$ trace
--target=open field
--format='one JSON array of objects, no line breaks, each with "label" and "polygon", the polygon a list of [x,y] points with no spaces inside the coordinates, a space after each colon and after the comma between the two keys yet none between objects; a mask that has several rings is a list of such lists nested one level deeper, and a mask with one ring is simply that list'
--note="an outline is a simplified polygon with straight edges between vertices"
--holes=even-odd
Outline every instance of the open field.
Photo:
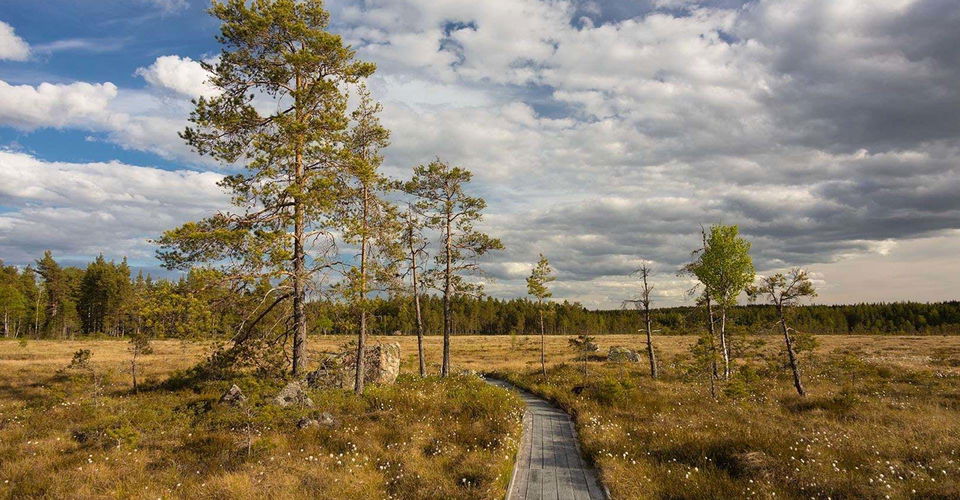
[{"label": "open field", "polygon": [[[31,342],[0,342],[0,498],[171,498],[453,498],[498,498],[504,495],[519,437],[522,404],[516,396],[489,386],[474,377],[455,377],[448,381],[401,376],[396,385],[369,388],[361,398],[347,391],[309,391],[315,408],[282,408],[268,403],[283,383],[250,377],[182,386],[154,385],[174,372],[196,363],[207,350],[207,345],[172,341],[155,341],[155,353],[144,357],[141,369],[148,386],[135,395],[131,389],[127,344],[121,341]],[[217,403],[219,397],[232,382],[244,389],[250,411]],[[76,349],[91,349],[91,370],[64,370]],[[333,416],[335,424],[300,430],[296,424],[301,418],[318,416],[325,412]]]},{"label": "open field", "polygon": [[[415,337],[378,337],[373,341],[400,342],[403,356],[401,381],[393,387],[369,389],[362,399],[341,391],[314,391],[315,409],[269,409],[250,416],[213,404],[227,382],[209,383],[200,387],[131,391],[127,342],[113,340],[0,342],[0,496],[111,497],[278,497],[373,498],[497,498],[503,494],[518,435],[519,401],[466,376],[448,382],[416,380]],[[494,371],[557,402],[574,415],[587,454],[616,498],[721,496],[802,497],[950,497],[960,493],[960,337],[822,336],[815,351],[804,360],[810,397],[798,399],[778,361],[779,337],[759,337],[763,344],[737,362],[744,367],[713,403],[703,379],[688,369],[691,337],[656,337],[664,374],[662,381],[651,381],[644,366],[608,363],[595,356],[583,376],[565,337],[547,337],[548,379],[539,377],[539,337],[467,336],[453,338],[453,370]],[[154,341],[155,353],[142,358],[140,371],[150,386],[202,359],[212,344],[175,341]],[[299,431],[293,423],[310,412],[330,411],[340,423],[333,427]],[[254,402],[276,394],[277,384],[244,378],[236,381]],[[94,376],[69,370],[58,374],[79,348],[90,349]],[[640,336],[598,336],[602,355],[611,344],[643,349]],[[311,353],[335,350],[347,337],[311,337]],[[440,337],[426,338],[431,373],[439,366]]]},{"label": "open field", "polygon": [[[858,355],[861,359],[893,367],[939,370],[952,373],[960,373],[960,336],[820,335],[813,354],[824,355],[845,353]],[[3,377],[9,377],[8,373],[22,372],[28,377],[50,372],[67,365],[76,349],[87,348],[93,352],[92,362],[95,366],[120,372],[128,369],[129,355],[126,341],[110,340],[29,340],[22,345],[16,341],[0,341],[0,361],[4,369]],[[452,351],[454,368],[478,371],[527,370],[539,367],[539,336],[476,336],[453,336]],[[213,347],[213,342],[194,342],[174,340],[153,341],[154,354],[142,356],[141,369],[148,378],[166,376],[177,370],[187,368],[203,358]],[[674,358],[688,356],[688,350],[696,338],[692,336],[658,336],[653,339],[662,358],[669,364]],[[403,357],[402,372],[416,373],[416,338],[411,336],[371,336],[371,342],[399,342]],[[568,346],[568,336],[546,336],[547,363],[570,362],[576,357]],[[602,353],[612,344],[640,350],[645,348],[645,339],[638,335],[604,335],[596,338]],[[353,338],[346,336],[318,336],[309,338],[308,350],[314,359],[318,353],[333,351]],[[439,370],[442,337],[429,335],[424,341],[429,367],[434,373]],[[762,352],[769,354],[780,348],[782,338],[773,336],[753,337],[763,342]]]}]

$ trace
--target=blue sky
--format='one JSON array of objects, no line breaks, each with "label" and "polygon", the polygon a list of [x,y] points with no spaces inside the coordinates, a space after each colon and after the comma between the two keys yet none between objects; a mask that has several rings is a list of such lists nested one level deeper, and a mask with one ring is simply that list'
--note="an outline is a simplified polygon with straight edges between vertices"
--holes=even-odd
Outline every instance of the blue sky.
[{"label": "blue sky", "polygon": [[[29,42],[36,54],[27,61],[0,61],[0,74],[9,84],[34,84],[38,82],[67,83],[82,81],[115,83],[119,87],[142,88],[147,86],[143,79],[135,74],[135,69],[151,64],[157,57],[168,54],[177,54],[198,59],[220,51],[214,37],[218,24],[204,12],[208,5],[203,2],[184,3],[184,7],[164,8],[162,3],[117,0],[113,1],[74,1],[6,2],[0,5],[0,20],[15,27],[17,35]],[[181,168],[182,164],[148,152],[125,149],[109,142],[87,139],[98,135],[72,129],[42,129],[28,132],[0,126],[0,144],[14,143],[26,150],[37,152],[38,156],[51,161],[87,162],[116,160],[139,165],[151,165],[163,168]]]},{"label": "blue sky", "polygon": [[[596,306],[613,307],[636,291],[630,271],[646,260],[655,270],[659,304],[684,304],[689,281],[674,274],[696,246],[699,224],[736,223],[753,243],[753,254],[761,273],[804,265],[817,277],[822,302],[955,299],[960,285],[960,196],[960,10],[956,2],[941,0],[722,0],[702,2],[687,0],[489,0],[484,2],[415,0],[329,1],[333,29],[379,68],[368,84],[384,106],[383,121],[393,132],[383,171],[397,178],[437,156],[475,171],[473,189],[490,201],[485,229],[504,240],[507,250],[487,259],[490,293],[504,298],[524,294],[523,279],[542,251],[560,272],[554,296]],[[1,3],[0,17],[0,260],[25,265],[48,248],[67,262],[81,262],[101,253],[156,270],[151,239],[165,229],[227,207],[228,201],[215,182],[230,169],[196,157],[175,134],[186,126],[190,99],[213,92],[198,61],[217,55],[216,22],[204,12],[208,2],[197,0],[50,0]]]}]

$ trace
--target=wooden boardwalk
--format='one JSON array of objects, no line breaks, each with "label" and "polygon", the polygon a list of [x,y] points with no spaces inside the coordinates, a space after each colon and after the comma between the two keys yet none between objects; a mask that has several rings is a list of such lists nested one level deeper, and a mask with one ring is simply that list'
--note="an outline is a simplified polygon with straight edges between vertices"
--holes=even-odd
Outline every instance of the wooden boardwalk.
[{"label": "wooden boardwalk", "polygon": [[502,381],[488,379],[489,383],[518,392],[528,406],[524,418],[524,430],[507,500],[603,500],[607,498],[594,470],[585,463],[582,457],[572,421],[566,413],[545,400]]}]

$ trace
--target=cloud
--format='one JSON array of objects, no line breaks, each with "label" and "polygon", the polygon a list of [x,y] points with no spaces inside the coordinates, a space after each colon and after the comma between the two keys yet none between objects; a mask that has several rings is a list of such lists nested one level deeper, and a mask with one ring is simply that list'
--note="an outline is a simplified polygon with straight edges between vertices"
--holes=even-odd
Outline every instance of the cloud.
[{"label": "cloud", "polygon": [[107,106],[117,95],[117,87],[111,83],[95,84],[80,82],[69,84],[42,83],[36,87],[28,85],[10,85],[0,79],[0,123],[24,130],[33,130],[44,127],[91,127],[98,126],[108,120]]},{"label": "cloud", "polygon": [[[866,4],[857,0],[647,1],[490,0],[486,2],[440,2],[421,0],[330,1],[335,27],[363,58],[376,62],[379,69],[370,86],[385,105],[382,121],[393,131],[385,170],[394,177],[408,176],[410,167],[438,156],[475,172],[472,189],[490,202],[484,229],[503,238],[508,250],[486,260],[495,279],[487,288],[499,296],[523,295],[525,270],[543,251],[560,274],[555,297],[581,300],[590,305],[616,306],[635,289],[629,273],[645,258],[653,262],[662,303],[682,303],[689,281],[674,275],[698,243],[699,224],[736,223],[753,243],[753,255],[762,271],[800,264],[831,269],[825,287],[846,261],[863,267],[911,261],[911,269],[925,268],[922,251],[960,228],[960,91],[960,10],[947,0],[883,0]],[[144,89],[116,88],[112,84],[0,86],[0,122],[26,130],[42,127],[74,127],[92,131],[99,139],[196,165],[197,159],[178,138],[190,109],[188,98],[214,94],[198,61],[178,55],[164,55],[136,72],[148,83]],[[822,297],[850,297],[857,284],[846,277],[842,288]],[[75,209],[66,201],[58,210]]]},{"label": "cloud", "polygon": [[70,38],[37,45],[33,48],[36,53],[45,53],[77,51],[95,53],[99,53],[112,52],[120,50],[124,47],[124,40],[116,38]]},{"label": "cloud", "polygon": [[167,159],[179,160],[192,165],[211,165],[191,151],[177,134],[186,127],[191,102],[181,94],[169,95],[165,92],[122,89],[110,82],[98,83],[77,82],[68,84],[10,85],[0,79],[0,124],[26,131],[31,131],[43,128],[69,128],[95,132],[94,139],[112,142],[126,149],[150,152]]},{"label": "cloud", "polygon": [[26,61],[30,56],[31,52],[29,44],[15,34],[13,27],[0,20],[0,60]]},{"label": "cloud", "polygon": [[940,0],[892,0],[865,5],[855,1],[662,2],[628,14],[614,2],[592,3],[534,0],[494,1],[468,5],[402,0],[337,5],[345,36],[395,81],[406,79],[485,93],[486,104],[428,107],[409,104],[416,99],[388,91],[384,120],[393,131],[393,145],[386,158],[395,176],[435,154],[475,171],[475,189],[491,201],[486,229],[503,237],[508,251],[489,260],[492,273],[501,280],[490,289],[503,297],[524,293],[516,263],[532,262],[541,250],[551,257],[562,277],[577,288],[559,292],[558,297],[578,297],[594,305],[614,306],[639,258],[650,258],[661,272],[662,292],[673,301],[682,300],[684,283],[672,276],[696,245],[699,224],[737,223],[754,243],[754,256],[761,269],[833,263],[889,249],[889,242],[917,241],[960,227],[960,203],[954,193],[960,186],[960,86],[960,33],[955,28],[960,11]]},{"label": "cloud", "polygon": [[216,184],[223,177],[217,173],[182,170],[171,171],[112,162],[102,163],[80,163],[48,162],[24,153],[0,151],[0,205],[12,210],[0,213],[0,253],[10,262],[28,262],[47,249],[69,256],[89,256],[103,251],[117,257],[126,255],[142,261],[151,257],[153,251],[146,239],[157,237],[165,230],[229,206],[229,199]]},{"label": "cloud", "polygon": [[142,2],[150,4],[160,9],[161,13],[166,14],[171,14],[186,10],[189,6],[189,0],[141,0]]},{"label": "cloud", "polygon": [[188,57],[181,57],[174,55],[160,56],[150,66],[138,68],[136,74],[143,77],[150,85],[159,89],[176,93],[190,98],[205,97],[212,97],[219,94],[218,89],[209,83],[210,74],[197,62]]}]

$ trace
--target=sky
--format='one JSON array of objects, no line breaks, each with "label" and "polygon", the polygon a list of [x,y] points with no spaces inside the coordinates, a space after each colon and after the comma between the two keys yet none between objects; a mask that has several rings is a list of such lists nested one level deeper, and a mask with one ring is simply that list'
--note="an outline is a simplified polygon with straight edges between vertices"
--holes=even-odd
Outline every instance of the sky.
[{"label": "sky", "polygon": [[[382,120],[392,133],[383,172],[399,179],[436,156],[474,171],[473,190],[489,202],[483,229],[502,240],[507,249],[484,260],[488,293],[499,298],[525,295],[525,279],[540,253],[546,253],[558,274],[553,296],[593,307],[614,307],[637,294],[637,279],[629,274],[645,261],[653,268],[656,305],[689,305],[690,280],[676,274],[698,245],[700,225],[737,224],[752,246],[754,262],[762,275],[802,265],[815,276],[820,303],[960,300],[960,5],[954,0],[801,0],[710,1],[662,0],[328,0],[332,29],[379,69],[368,84],[384,106]],[[49,0],[0,2],[0,258],[9,264],[27,265],[49,248],[62,262],[84,263],[100,253],[156,273],[155,247],[148,241],[168,229],[228,207],[229,199],[215,183],[232,169],[196,156],[179,138],[195,97],[214,94],[198,61],[215,58],[217,25],[203,0]]]}]

